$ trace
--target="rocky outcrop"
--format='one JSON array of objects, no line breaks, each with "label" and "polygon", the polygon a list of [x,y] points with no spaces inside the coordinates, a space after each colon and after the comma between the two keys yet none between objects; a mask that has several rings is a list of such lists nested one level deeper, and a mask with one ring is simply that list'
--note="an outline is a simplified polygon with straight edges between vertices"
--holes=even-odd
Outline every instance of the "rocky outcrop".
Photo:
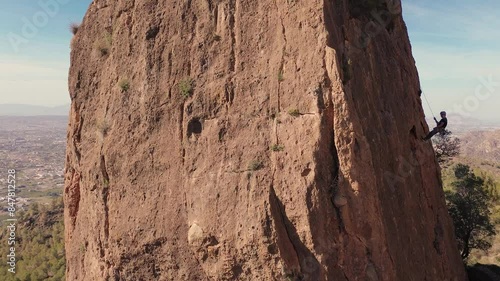
[{"label": "rocky outcrop", "polygon": [[438,168],[430,144],[419,140],[427,131],[421,104],[418,76],[398,1],[285,0],[281,1],[216,1],[94,0],[73,40],[69,85],[72,102],[67,148],[65,204],[67,280],[466,280],[465,273],[455,245],[451,223],[446,210]]}]

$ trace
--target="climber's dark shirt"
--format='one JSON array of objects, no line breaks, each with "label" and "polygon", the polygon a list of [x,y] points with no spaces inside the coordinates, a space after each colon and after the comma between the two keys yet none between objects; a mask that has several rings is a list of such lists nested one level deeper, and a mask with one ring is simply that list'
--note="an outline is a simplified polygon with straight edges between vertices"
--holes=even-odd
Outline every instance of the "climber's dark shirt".
[{"label": "climber's dark shirt", "polygon": [[437,127],[441,129],[445,129],[447,125],[447,118],[445,117],[446,118],[442,118],[437,125]]}]

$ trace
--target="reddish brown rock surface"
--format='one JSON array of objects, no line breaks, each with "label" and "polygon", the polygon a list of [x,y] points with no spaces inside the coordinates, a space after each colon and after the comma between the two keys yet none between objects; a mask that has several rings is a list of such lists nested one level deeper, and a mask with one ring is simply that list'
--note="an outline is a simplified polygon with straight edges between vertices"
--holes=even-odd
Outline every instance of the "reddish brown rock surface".
[{"label": "reddish brown rock surface", "polygon": [[[164,1],[94,0],[73,40],[69,85],[72,102],[67,151],[65,201],[67,280],[393,280],[397,281],[466,280],[455,245],[452,228],[445,206],[438,167],[429,144],[419,140],[427,131],[418,91],[419,82],[405,25],[395,3],[372,6],[354,1],[251,0]],[[192,78],[193,90],[178,88]]]}]

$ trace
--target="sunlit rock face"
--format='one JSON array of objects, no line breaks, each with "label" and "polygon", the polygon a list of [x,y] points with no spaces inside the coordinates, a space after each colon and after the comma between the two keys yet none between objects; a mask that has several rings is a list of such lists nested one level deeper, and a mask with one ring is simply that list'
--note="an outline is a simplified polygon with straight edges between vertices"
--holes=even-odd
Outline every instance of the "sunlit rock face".
[{"label": "sunlit rock face", "polygon": [[427,131],[419,94],[419,80],[398,0],[380,4],[375,1],[212,1],[116,1],[94,0],[73,40],[69,84],[72,105],[68,135],[65,194],[67,280],[371,280],[417,281],[428,280],[466,280],[443,197],[439,170],[430,144],[419,140]]}]

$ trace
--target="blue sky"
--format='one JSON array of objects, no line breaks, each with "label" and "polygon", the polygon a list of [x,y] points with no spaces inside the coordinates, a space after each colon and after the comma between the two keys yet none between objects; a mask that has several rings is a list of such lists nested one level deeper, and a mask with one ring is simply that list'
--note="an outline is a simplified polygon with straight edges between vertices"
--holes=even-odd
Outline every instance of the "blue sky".
[{"label": "blue sky", "polygon": [[69,30],[70,22],[81,22],[85,12],[92,0],[0,0],[0,103],[16,103],[55,106],[70,102],[67,88],[67,79],[69,64],[70,42],[72,35]]},{"label": "blue sky", "polygon": [[[500,120],[499,109],[500,105],[500,19],[497,14],[500,9],[500,0],[484,0],[480,1],[460,0],[453,1],[447,0],[403,0],[403,15],[408,28],[413,53],[419,73],[422,89],[425,92],[435,114],[442,110],[484,120]],[[432,116],[424,99],[423,104],[428,116]]]},{"label": "blue sky", "polygon": [[[473,1],[467,0],[403,0],[403,13],[409,31],[412,48],[419,72],[422,88],[428,98],[434,113],[444,110],[472,116],[481,119],[500,119],[500,61],[500,19],[496,16],[500,8],[500,1],[494,0]],[[1,7],[0,14],[0,103],[19,103],[54,106],[69,103],[67,83],[71,34],[68,27],[71,22],[80,22],[91,0],[0,0]],[[17,49],[11,42],[16,35],[30,42],[18,40]],[[26,33],[28,23],[34,24],[36,31]],[[430,117],[429,109],[424,99],[424,108]]]}]

